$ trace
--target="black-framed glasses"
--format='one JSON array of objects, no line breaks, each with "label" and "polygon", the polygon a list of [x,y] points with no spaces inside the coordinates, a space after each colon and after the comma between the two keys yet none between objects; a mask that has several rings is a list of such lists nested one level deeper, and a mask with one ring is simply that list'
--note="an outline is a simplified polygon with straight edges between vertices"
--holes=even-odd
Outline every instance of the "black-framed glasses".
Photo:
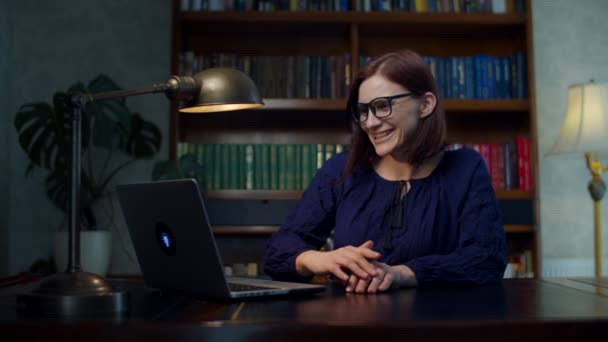
[{"label": "black-framed glasses", "polygon": [[368,118],[370,110],[373,115],[380,119],[390,116],[392,112],[392,101],[395,99],[402,98],[415,95],[411,92],[391,96],[379,97],[374,99],[368,103],[356,103],[351,106],[351,113],[355,122],[360,123],[364,123]]}]

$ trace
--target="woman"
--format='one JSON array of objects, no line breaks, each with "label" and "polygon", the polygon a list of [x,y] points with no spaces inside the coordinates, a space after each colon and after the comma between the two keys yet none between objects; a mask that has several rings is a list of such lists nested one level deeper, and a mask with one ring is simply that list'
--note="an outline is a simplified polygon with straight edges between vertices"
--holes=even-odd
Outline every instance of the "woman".
[{"label": "woman", "polygon": [[[328,160],[317,173],[300,201],[281,228],[269,241],[264,262],[264,272],[277,280],[304,281],[317,274],[333,275],[345,284],[347,292],[373,293],[399,287],[433,284],[468,284],[475,285],[500,282],[505,268],[505,235],[489,173],[481,156],[473,150],[444,151],[446,135],[445,115],[439,101],[438,90],[429,68],[419,55],[409,50],[385,54],[367,64],[353,83],[348,104],[353,121],[351,149]],[[325,252],[318,251],[334,229],[334,250]]]}]

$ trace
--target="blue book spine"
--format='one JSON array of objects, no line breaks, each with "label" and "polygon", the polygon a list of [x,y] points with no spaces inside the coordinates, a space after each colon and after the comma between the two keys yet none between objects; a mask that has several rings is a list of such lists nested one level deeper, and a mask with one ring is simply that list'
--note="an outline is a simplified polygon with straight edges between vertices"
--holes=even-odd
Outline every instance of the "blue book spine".
[{"label": "blue book spine", "polygon": [[494,74],[493,63],[492,64],[493,57],[489,56],[486,56],[486,61],[485,59],[486,67],[486,81],[485,79],[487,90],[487,99],[491,99],[496,98],[495,93],[495,78]]},{"label": "blue book spine", "polygon": [[465,66],[464,57],[456,57],[457,64],[458,78],[458,95],[457,97],[462,99],[465,98],[466,87],[465,78]]},{"label": "blue book spine", "polygon": [[504,94],[503,85],[502,74],[500,66],[500,57],[493,57],[492,60],[493,73],[494,77],[494,83],[495,87],[494,97],[498,99],[503,99],[505,98]]},{"label": "blue book spine", "polygon": [[453,63],[452,57],[444,57],[445,65],[445,74],[444,72],[445,78],[445,97],[449,99],[453,98],[455,96],[452,92],[452,61]]},{"label": "blue book spine", "polygon": [[449,98],[449,94],[448,77],[446,72],[447,70],[447,57],[437,57],[437,61],[438,65],[437,69],[438,71],[441,87],[443,94],[444,98]]},{"label": "blue book spine", "polygon": [[525,57],[523,51],[516,52],[517,66],[517,78],[518,82],[517,89],[517,98],[523,99],[527,97],[527,85],[526,68],[526,64]]},{"label": "blue book spine", "polygon": [[511,66],[510,57],[508,56],[503,56],[501,59],[501,65],[503,77],[505,96],[506,99],[512,99],[512,89],[511,74],[511,70],[510,72]]},{"label": "blue book spine", "polygon": [[349,9],[349,0],[341,0],[340,3],[340,11],[348,11]]},{"label": "blue book spine", "polygon": [[481,55],[474,55],[473,58],[475,70],[475,98],[478,99],[483,99],[483,89],[482,62],[483,56]]},{"label": "blue book spine", "polygon": [[465,83],[465,98],[470,99],[475,99],[475,80],[474,61],[472,56],[468,56],[464,57],[464,61]]}]

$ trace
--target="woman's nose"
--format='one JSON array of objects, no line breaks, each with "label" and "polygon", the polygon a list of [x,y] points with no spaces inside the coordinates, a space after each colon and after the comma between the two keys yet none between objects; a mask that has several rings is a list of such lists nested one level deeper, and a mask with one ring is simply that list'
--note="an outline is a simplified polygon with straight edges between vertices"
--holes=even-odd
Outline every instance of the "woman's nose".
[{"label": "woman's nose", "polygon": [[368,111],[368,115],[367,119],[364,123],[364,124],[367,128],[371,128],[377,126],[381,124],[381,120],[376,117],[372,112],[370,108]]}]

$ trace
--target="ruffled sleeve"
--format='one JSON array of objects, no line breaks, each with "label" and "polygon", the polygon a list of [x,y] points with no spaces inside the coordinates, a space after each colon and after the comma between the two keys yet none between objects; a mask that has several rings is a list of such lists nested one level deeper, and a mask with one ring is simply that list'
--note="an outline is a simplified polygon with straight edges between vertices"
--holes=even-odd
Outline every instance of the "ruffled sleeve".
[{"label": "ruffled sleeve", "polygon": [[295,259],[303,252],[309,250],[317,250],[321,248],[334,227],[337,198],[337,193],[340,186],[338,181],[344,165],[345,154],[340,154],[327,161],[317,173],[295,207],[279,230],[271,237],[267,245],[263,263],[264,272],[275,280],[292,281],[305,281],[311,279],[297,274],[295,270]]},{"label": "ruffled sleeve", "polygon": [[467,284],[477,285],[495,283],[502,279],[506,265],[506,241],[504,229],[494,191],[491,185],[491,179],[483,160],[479,156],[474,164],[468,188],[459,212],[457,228],[459,233],[458,246],[453,252],[443,255],[430,255],[416,258],[404,263],[416,274],[419,285],[438,283]]}]

